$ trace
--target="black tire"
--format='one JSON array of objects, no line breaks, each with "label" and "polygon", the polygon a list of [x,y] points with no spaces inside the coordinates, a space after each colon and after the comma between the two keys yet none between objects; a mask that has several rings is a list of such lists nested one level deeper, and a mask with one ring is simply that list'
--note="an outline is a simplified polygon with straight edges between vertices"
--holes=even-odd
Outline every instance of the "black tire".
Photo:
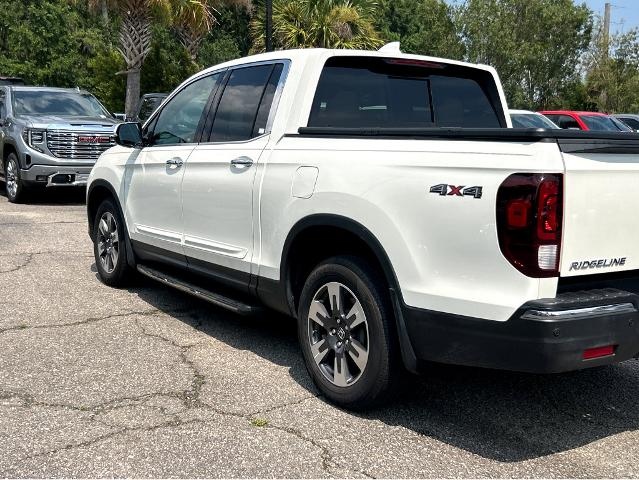
[{"label": "black tire", "polygon": [[[298,336],[306,366],[315,384],[325,397],[339,406],[354,410],[360,410],[379,405],[387,401],[401,375],[401,364],[393,314],[382,275],[368,267],[365,261],[356,257],[332,257],[318,265],[309,275],[300,297],[298,324]],[[308,318],[312,303],[315,310],[318,302],[332,307],[329,285],[340,285],[342,311],[355,306],[348,301],[351,294],[360,303],[366,323],[367,361],[363,369],[359,369],[352,346],[364,344],[361,324],[346,332],[346,341],[335,323],[330,323],[333,328],[327,329],[324,321],[312,323]],[[344,341],[332,348],[321,349],[321,353],[328,352],[324,358],[325,364],[318,364],[314,359],[311,349],[324,341],[328,344],[340,338]],[[345,374],[352,375],[350,384],[341,376],[336,384],[339,369],[338,362],[346,362]],[[351,315],[351,321],[344,314],[340,325],[355,325],[357,315]],[[337,322],[335,311],[326,313],[334,315],[329,322]],[[331,380],[331,354],[334,364]]]},{"label": "black tire", "polygon": [[[101,281],[107,285],[114,287],[123,287],[129,285],[136,274],[127,261],[128,245],[124,223],[118,208],[111,199],[106,199],[100,204],[95,217],[92,237],[94,245],[94,255],[96,267]],[[107,227],[106,231],[100,223],[104,220]],[[114,240],[113,232],[117,232],[117,243]],[[117,251],[115,262],[113,258],[113,251]],[[109,217],[113,220],[114,224],[108,221]]]},{"label": "black tire", "polygon": [[21,203],[26,200],[27,194],[25,186],[20,176],[20,168],[18,158],[15,153],[12,152],[8,154],[4,165],[5,183],[5,192],[10,203]]}]

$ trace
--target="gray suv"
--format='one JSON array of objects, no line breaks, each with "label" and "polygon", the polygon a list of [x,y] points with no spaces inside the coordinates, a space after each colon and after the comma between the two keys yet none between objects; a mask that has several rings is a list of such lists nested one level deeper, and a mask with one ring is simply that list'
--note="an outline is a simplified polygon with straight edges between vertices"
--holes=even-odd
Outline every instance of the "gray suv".
[{"label": "gray suv", "polygon": [[96,98],[89,93],[78,89],[16,86],[0,86],[0,167],[0,179],[4,179],[8,200],[15,203],[23,200],[28,189],[34,187],[85,186],[90,171],[100,154],[115,144],[114,139],[115,126],[118,122],[102,105]]}]

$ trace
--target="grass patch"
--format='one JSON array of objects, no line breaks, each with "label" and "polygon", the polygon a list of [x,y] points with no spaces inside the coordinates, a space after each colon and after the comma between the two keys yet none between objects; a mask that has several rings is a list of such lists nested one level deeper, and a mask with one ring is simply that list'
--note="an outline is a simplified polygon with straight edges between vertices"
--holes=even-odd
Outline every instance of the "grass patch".
[{"label": "grass patch", "polygon": [[251,424],[256,427],[266,427],[268,424],[268,420],[261,418],[255,418],[251,420]]}]

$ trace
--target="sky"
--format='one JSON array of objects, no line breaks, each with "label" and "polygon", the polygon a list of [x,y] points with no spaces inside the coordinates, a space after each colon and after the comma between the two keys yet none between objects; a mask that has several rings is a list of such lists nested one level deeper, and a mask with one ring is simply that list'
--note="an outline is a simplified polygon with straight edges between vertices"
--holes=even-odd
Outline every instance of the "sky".
[{"label": "sky", "polygon": [[582,1],[588,5],[590,9],[603,18],[604,12],[604,6],[606,2],[612,3],[611,20],[611,32],[626,32],[632,28],[639,27],[639,0],[578,0],[574,3],[581,3]]}]

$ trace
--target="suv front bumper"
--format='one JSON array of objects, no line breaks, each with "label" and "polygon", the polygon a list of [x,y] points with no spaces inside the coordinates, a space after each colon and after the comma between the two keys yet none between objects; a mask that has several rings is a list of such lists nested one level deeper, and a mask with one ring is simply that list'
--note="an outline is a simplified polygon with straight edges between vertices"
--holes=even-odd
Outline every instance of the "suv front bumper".
[{"label": "suv front bumper", "polygon": [[[508,320],[502,322],[466,317],[403,306],[401,312],[411,346],[418,361],[428,361],[536,373],[556,373],[611,364],[627,360],[639,355],[639,294],[613,289],[603,289],[580,292],[564,293],[552,299],[544,299],[526,303]],[[613,346],[614,353],[608,355],[587,359],[585,352],[591,349]]]},{"label": "suv front bumper", "polygon": [[35,185],[40,185],[48,187],[55,186],[86,186],[89,175],[93,167],[93,163],[88,165],[32,165],[27,169],[21,169],[20,174],[23,181],[28,184]]}]

